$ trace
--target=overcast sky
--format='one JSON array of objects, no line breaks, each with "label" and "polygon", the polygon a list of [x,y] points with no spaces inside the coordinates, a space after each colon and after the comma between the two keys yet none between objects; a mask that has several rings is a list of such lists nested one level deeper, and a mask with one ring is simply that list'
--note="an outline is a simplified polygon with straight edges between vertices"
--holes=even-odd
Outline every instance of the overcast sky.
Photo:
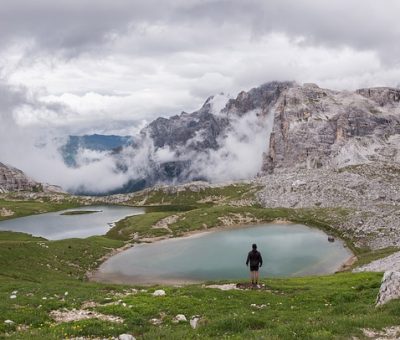
[{"label": "overcast sky", "polygon": [[211,0],[56,0],[1,0],[0,12],[0,118],[4,129],[6,125],[53,127],[73,127],[84,133],[89,127],[100,132],[114,132],[134,121],[135,128],[159,115],[165,116],[198,109],[208,96],[222,91],[235,96],[239,92],[272,80],[295,80],[300,83],[312,81],[324,87],[339,89],[352,89],[369,86],[398,86],[400,82],[400,1],[396,0]]}]

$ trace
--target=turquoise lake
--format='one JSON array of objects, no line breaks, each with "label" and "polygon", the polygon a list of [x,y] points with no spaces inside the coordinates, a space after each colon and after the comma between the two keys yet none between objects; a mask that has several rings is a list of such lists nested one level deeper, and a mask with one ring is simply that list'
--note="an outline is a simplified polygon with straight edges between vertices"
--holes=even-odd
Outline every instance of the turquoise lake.
[{"label": "turquoise lake", "polygon": [[320,230],[297,224],[264,224],[260,225],[198,234],[194,236],[165,240],[149,244],[140,244],[114,256],[101,265],[99,269],[94,275],[95,281],[148,284],[160,283],[191,283],[209,280],[230,279],[244,279],[250,274],[245,264],[247,254],[251,249],[252,243],[256,243],[264,259],[264,264],[260,270],[260,277],[283,277],[334,273],[352,254],[344,245],[342,241],[328,242],[328,235]]},{"label": "turquoise lake", "polygon": [[[50,240],[56,240],[70,238],[84,238],[95,235],[104,235],[111,227],[112,223],[132,215],[142,214],[145,212],[144,208],[138,208],[118,206],[87,206],[83,207],[71,209],[62,211],[35,215],[7,220],[0,222],[0,230],[5,231],[14,231],[27,233],[36,236],[40,236]],[[63,213],[71,211],[78,211],[85,210],[96,211],[95,213],[76,215],[62,215]]]}]

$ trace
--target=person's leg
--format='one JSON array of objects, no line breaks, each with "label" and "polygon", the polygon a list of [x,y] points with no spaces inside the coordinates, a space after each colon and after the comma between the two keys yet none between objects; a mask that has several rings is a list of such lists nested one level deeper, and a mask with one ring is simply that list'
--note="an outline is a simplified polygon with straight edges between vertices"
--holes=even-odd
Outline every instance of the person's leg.
[{"label": "person's leg", "polygon": [[254,271],[251,270],[250,273],[251,279],[251,283],[254,284],[255,274],[254,276]]},{"label": "person's leg", "polygon": [[259,274],[259,272],[257,271],[253,272],[255,273],[254,280],[255,280],[255,284],[258,284]]}]

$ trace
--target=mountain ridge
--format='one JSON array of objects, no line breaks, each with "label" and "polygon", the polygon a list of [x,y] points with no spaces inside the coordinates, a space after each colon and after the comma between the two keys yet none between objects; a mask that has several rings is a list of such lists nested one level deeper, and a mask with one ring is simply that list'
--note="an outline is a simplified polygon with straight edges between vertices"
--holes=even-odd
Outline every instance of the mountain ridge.
[{"label": "mountain ridge", "polygon": [[[217,113],[213,108],[214,96],[209,97],[200,109],[191,113],[183,112],[179,115],[168,118],[157,118],[141,131],[141,136],[150,140],[153,150],[148,153],[155,170],[147,174],[153,178],[147,182],[151,185],[165,182],[170,184],[188,182],[198,179],[210,181],[248,179],[257,175],[296,168],[305,169],[325,167],[332,168],[368,163],[376,161],[400,163],[400,89],[384,87],[361,89],[354,91],[340,91],[323,89],[314,84],[299,85],[294,82],[270,82],[247,91],[241,91],[236,98],[229,98]],[[224,178],[213,175],[212,171],[218,156],[221,163],[243,157],[231,166],[247,162],[245,153],[238,155],[233,148],[226,147],[232,137],[238,146],[252,148],[251,138],[256,137],[263,143],[259,148],[263,153],[259,168],[245,173],[248,177],[241,174],[235,175],[233,169],[226,168],[233,178]],[[168,163],[173,168],[175,164],[180,170],[173,172],[179,176],[159,176],[158,170]],[[156,155],[161,151],[169,156],[166,161]],[[250,129],[257,130],[243,132],[248,121],[251,121]],[[204,164],[209,165],[210,171],[206,171]]]}]

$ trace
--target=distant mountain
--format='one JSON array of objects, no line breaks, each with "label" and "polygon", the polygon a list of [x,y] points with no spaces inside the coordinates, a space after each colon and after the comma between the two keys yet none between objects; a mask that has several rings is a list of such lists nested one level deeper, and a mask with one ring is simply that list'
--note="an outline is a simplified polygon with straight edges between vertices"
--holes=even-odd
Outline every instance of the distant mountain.
[{"label": "distant mountain", "polygon": [[121,148],[130,144],[132,140],[132,137],[128,136],[106,135],[94,134],[93,135],[69,136],[67,142],[62,146],[60,150],[65,163],[70,167],[74,167],[78,166],[76,158],[79,152],[83,150],[100,151],[104,151],[117,152]]}]

